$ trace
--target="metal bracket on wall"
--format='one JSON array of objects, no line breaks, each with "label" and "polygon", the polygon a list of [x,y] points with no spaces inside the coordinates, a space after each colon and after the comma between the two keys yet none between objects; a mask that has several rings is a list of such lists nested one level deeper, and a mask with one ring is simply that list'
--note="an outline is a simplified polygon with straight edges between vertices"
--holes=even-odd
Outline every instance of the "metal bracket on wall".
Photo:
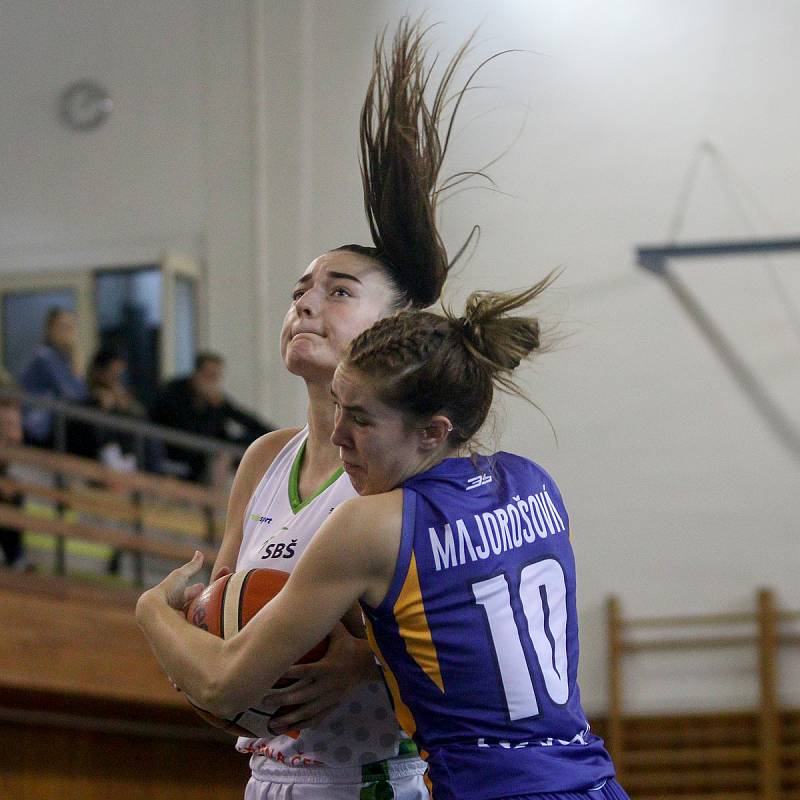
[{"label": "metal bracket on wall", "polygon": [[744,361],[684,283],[669,267],[669,262],[677,258],[690,258],[761,254],[800,251],[800,238],[775,238],[734,241],[726,241],[638,247],[636,251],[638,265],[662,278],[675,297],[714,349],[739,386],[768,424],[780,441],[796,459],[800,460],[800,431],[770,396],[758,378]]}]

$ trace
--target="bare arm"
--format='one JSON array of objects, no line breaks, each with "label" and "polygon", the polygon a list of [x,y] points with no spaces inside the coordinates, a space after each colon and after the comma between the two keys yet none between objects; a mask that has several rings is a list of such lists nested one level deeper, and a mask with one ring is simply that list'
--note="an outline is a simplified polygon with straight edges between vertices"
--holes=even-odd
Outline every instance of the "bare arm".
[{"label": "bare arm", "polygon": [[[376,669],[371,651],[365,640],[360,612],[357,608],[349,611],[342,621],[345,627],[337,626],[331,632],[331,641],[327,652],[323,658],[310,664],[292,666],[282,678],[292,681],[289,687],[273,690],[270,700],[283,708],[284,712],[273,718],[271,724],[275,731],[317,725],[357,683],[376,678]],[[271,433],[261,437],[248,448],[237,471],[230,496],[224,537],[211,576],[213,580],[236,569],[243,536],[244,517],[251,499],[264,473],[298,429],[288,429]]]},{"label": "bare arm", "polygon": [[227,571],[235,571],[243,536],[243,526],[244,516],[251,497],[264,473],[288,441],[297,433],[299,429],[284,429],[263,435],[253,442],[247,449],[236,472],[229,499],[223,538],[211,575],[212,581]]},{"label": "bare arm", "polygon": [[[337,508],[319,530],[282,591],[237,634],[226,642],[188,623],[179,610],[185,600],[187,582],[202,566],[201,556],[170,574],[162,583],[142,595],[137,606],[137,619],[166,673],[199,705],[217,715],[229,716],[258,703],[290,665],[329,633],[353,604],[362,599],[371,604],[379,603],[390,586],[398,551],[402,520],[402,493],[397,491],[384,495],[356,498]],[[196,586],[188,594],[197,594]]]}]

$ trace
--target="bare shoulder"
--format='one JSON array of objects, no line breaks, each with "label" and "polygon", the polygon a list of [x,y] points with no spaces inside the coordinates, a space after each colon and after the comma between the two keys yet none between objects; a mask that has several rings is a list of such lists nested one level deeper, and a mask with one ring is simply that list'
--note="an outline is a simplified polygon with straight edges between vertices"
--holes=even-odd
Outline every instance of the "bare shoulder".
[{"label": "bare shoulder", "polygon": [[224,535],[212,575],[216,575],[224,567],[234,570],[243,538],[243,517],[252,495],[265,472],[283,448],[300,429],[280,429],[261,436],[248,447],[236,471],[229,498]]},{"label": "bare shoulder", "polygon": [[229,502],[229,511],[238,514],[242,512],[265,472],[288,442],[299,432],[299,428],[276,430],[263,435],[250,444],[244,454],[235,474]]},{"label": "bare shoulder", "polygon": [[286,445],[301,429],[296,427],[269,432],[261,436],[249,445],[243,456],[236,475],[237,480],[247,483],[257,484],[265,471],[272,463],[280,452]]},{"label": "bare shoulder", "polygon": [[402,515],[403,494],[402,489],[396,489],[389,492],[371,495],[362,495],[348,500],[339,507],[342,511],[352,522],[368,523],[372,525],[391,524],[397,522],[397,517]]},{"label": "bare shoulder", "polygon": [[397,555],[402,527],[403,493],[400,488],[390,492],[353,498],[340,505],[329,517],[331,524],[341,528],[350,545],[370,554],[368,559],[377,568],[381,568],[388,563],[394,564]]}]

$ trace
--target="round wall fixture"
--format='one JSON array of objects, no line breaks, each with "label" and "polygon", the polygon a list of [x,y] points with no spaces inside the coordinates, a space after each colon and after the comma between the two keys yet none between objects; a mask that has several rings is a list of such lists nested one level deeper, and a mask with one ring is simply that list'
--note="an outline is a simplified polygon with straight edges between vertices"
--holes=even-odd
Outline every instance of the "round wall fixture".
[{"label": "round wall fixture", "polygon": [[59,100],[59,110],[61,118],[66,125],[74,130],[85,131],[96,129],[105,122],[113,109],[113,102],[108,91],[98,82],[91,80],[79,80],[69,85],[61,92]]}]

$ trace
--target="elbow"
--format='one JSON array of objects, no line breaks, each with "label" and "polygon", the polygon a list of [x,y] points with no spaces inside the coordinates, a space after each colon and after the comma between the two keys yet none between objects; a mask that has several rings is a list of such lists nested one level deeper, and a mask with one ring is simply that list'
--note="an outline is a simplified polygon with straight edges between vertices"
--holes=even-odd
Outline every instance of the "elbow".
[{"label": "elbow", "polygon": [[231,719],[242,710],[232,699],[223,684],[216,682],[209,682],[196,695],[191,697],[191,702],[203,710],[217,717],[224,719]]},{"label": "elbow", "polygon": [[218,717],[229,720],[251,707],[257,706],[268,692],[280,675],[260,675],[256,677],[248,673],[248,680],[243,679],[242,673],[231,665],[230,669],[221,671],[213,675],[206,675],[196,694],[192,693],[193,702],[201,708]]},{"label": "elbow", "polygon": [[135,609],[135,618],[137,623],[142,630],[146,632],[147,623],[150,617],[149,601],[150,597],[149,591],[146,591],[138,598]]}]

